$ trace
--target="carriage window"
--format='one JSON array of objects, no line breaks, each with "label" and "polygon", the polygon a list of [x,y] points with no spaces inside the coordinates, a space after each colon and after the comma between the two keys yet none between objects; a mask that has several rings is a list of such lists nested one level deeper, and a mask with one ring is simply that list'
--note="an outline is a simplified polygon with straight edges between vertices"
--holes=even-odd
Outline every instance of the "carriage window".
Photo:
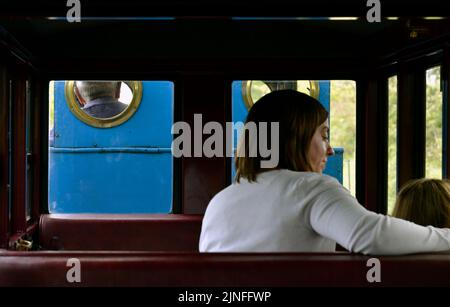
[{"label": "carriage window", "polygon": [[443,116],[443,101],[441,88],[440,67],[434,67],[426,71],[426,154],[425,173],[427,178],[442,178],[443,166],[442,162],[443,152],[442,122]]},{"label": "carriage window", "polygon": [[393,209],[395,205],[397,190],[397,76],[393,76],[388,79],[388,180],[387,184],[388,194],[388,214],[392,214]]},{"label": "carriage window", "polygon": [[171,146],[172,138],[174,83],[167,81],[52,81],[49,85],[49,181],[48,189],[49,211],[53,213],[170,213],[172,205],[172,163]]},{"label": "carriage window", "polygon": [[[331,142],[336,154],[328,159],[327,167],[323,173],[336,177],[347,188],[354,194],[355,188],[355,146],[356,124],[356,98],[355,83],[351,81],[280,80],[245,80],[232,82],[232,121],[235,123],[240,122],[244,122],[249,109],[254,104],[263,96],[272,91],[287,89],[297,90],[307,94],[319,100],[330,113],[330,138]],[[231,164],[231,178],[235,177],[235,170],[234,163]],[[236,147],[238,136],[236,132],[233,138],[234,150]]]}]

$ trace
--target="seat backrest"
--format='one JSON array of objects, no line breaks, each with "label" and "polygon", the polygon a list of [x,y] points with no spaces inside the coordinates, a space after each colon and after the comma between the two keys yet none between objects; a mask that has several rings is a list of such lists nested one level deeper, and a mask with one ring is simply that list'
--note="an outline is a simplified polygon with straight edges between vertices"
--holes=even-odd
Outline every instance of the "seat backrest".
[{"label": "seat backrest", "polygon": [[[145,286],[212,287],[216,286],[231,287],[265,287],[334,286],[450,286],[450,254],[420,255],[389,257],[379,257],[380,282],[370,282],[367,278],[368,273],[373,267],[368,260],[372,257],[343,253],[318,254],[304,253],[239,253],[233,254],[180,252],[176,253],[150,252],[71,252],[64,251],[48,252],[0,252],[0,286]],[[68,260],[74,258],[79,259],[81,283],[69,283],[66,276],[69,269]]]},{"label": "seat backrest", "polygon": [[39,242],[43,250],[113,250],[122,251],[126,250],[135,251],[189,251],[194,252],[198,251],[199,238],[201,229],[202,215],[151,214],[141,215],[85,214],[48,214],[41,216],[39,228]]}]

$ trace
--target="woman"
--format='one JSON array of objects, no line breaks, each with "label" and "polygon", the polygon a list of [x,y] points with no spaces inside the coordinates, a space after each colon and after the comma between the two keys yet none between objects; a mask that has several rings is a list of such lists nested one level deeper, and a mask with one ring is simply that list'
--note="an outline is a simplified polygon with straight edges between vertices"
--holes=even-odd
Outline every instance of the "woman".
[{"label": "woman", "polygon": [[242,137],[236,160],[237,175],[236,182],[219,193],[212,199],[206,211],[203,221],[199,249],[203,252],[334,252],[336,242],[350,251],[368,254],[399,254],[444,251],[450,250],[450,229],[427,228],[402,220],[368,211],[360,205],[354,197],[333,178],[322,174],[329,155],[333,154],[328,138],[328,113],[317,100],[295,91],[275,91],[261,98],[250,110],[246,122],[254,122],[258,127],[260,122],[279,122],[279,140],[267,140],[271,144],[279,144],[279,163],[274,169],[261,169],[262,157],[258,154],[255,158],[241,153],[248,153],[248,145],[256,141]]},{"label": "woman", "polygon": [[393,216],[399,218],[407,220],[423,226],[432,226],[442,228],[450,228],[450,182],[443,180],[422,178],[422,179],[411,180],[399,192],[393,213]]}]

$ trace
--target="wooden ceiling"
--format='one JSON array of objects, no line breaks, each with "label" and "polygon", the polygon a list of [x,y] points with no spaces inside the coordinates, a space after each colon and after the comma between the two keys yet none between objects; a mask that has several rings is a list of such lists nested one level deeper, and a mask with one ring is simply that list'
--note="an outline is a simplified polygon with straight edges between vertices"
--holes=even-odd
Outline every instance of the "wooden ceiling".
[{"label": "wooden ceiling", "polygon": [[[60,5],[55,5],[55,1],[34,1],[20,7],[14,0],[0,6],[0,41],[42,69],[51,71],[83,69],[84,65],[108,66],[115,65],[120,72],[127,67],[131,70],[148,69],[147,65],[169,67],[184,65],[204,66],[221,64],[224,69],[234,65],[234,69],[262,61],[309,63],[326,62],[354,63],[355,68],[363,63],[370,64],[387,62],[403,51],[429,45],[436,46],[448,43],[450,35],[450,18],[436,19],[423,19],[428,16],[442,16],[442,1],[422,1],[422,5],[413,2],[391,1],[382,3],[382,17],[399,17],[395,20],[383,18],[382,23],[368,23],[365,16],[368,9],[363,1],[339,1],[317,0],[313,2],[299,1],[239,1],[214,1],[215,6],[208,1],[106,1],[81,1],[82,23],[68,23],[65,18],[68,8]],[[357,18],[349,20],[331,20],[327,17],[350,16]]]}]

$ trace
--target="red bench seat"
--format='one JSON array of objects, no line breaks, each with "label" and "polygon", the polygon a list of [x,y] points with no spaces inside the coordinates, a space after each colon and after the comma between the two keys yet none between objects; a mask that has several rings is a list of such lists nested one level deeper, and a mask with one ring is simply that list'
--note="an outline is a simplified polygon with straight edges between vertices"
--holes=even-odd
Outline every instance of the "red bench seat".
[{"label": "red bench seat", "polygon": [[125,251],[129,250],[136,251],[198,251],[198,246],[203,215],[159,214],[136,214],[132,215],[108,214],[47,214],[41,216],[39,226],[39,243],[42,249],[47,250],[108,250]]},{"label": "red bench seat", "polygon": [[[381,283],[368,283],[366,276],[368,271],[367,260],[372,257],[343,253],[318,254],[304,253],[278,254],[274,253],[216,254],[187,253],[135,252],[46,252],[0,252],[0,286],[172,286],[187,287],[242,286],[271,287],[288,286],[292,287],[307,286],[450,286],[450,254],[434,254],[388,257],[380,257]],[[69,283],[66,279],[67,271],[71,268],[66,266],[69,258],[80,259],[81,283]]]}]

